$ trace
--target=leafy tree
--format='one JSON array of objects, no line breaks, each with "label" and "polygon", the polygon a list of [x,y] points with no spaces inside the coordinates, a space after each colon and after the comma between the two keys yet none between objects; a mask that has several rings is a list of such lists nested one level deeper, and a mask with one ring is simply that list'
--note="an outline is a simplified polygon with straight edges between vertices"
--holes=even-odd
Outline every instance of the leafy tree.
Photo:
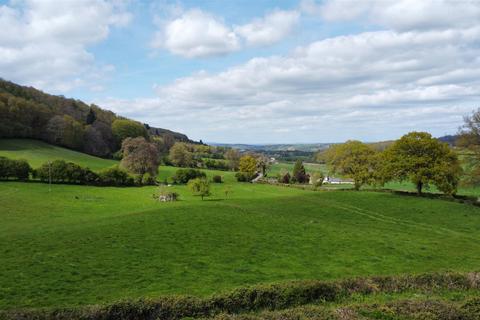
[{"label": "leafy tree", "polygon": [[118,144],[122,143],[124,139],[128,138],[132,138],[141,137],[148,138],[148,134],[147,130],[144,125],[139,122],[131,120],[125,119],[116,119],[112,124],[111,129],[112,127],[112,132]]},{"label": "leafy tree", "polygon": [[94,108],[90,108],[86,118],[86,124],[89,125],[93,124],[96,119],[95,113],[93,109]]},{"label": "leafy tree", "polygon": [[50,143],[59,145],[78,150],[83,148],[84,138],[84,134],[83,125],[70,116],[66,115],[62,116],[58,115],[53,117],[49,120],[45,131],[47,136]]},{"label": "leafy tree", "polygon": [[409,180],[415,184],[418,194],[421,194],[424,186],[431,184],[436,185],[439,190],[447,194],[455,194],[456,192],[461,172],[461,168],[456,154],[451,150],[447,144],[439,141],[426,132],[412,132],[405,135],[391,146],[385,151],[386,170],[390,172],[392,178],[400,180]]},{"label": "leafy tree", "polygon": [[0,157],[0,179],[7,179],[11,178],[21,180],[23,181],[28,179],[32,170],[32,169],[27,161],[22,159],[17,160],[9,159],[4,157]]},{"label": "leafy tree", "polygon": [[302,160],[297,160],[294,165],[292,178],[293,182],[299,183],[304,184],[302,183],[306,183],[309,181],[309,177],[306,173],[306,171]]},{"label": "leafy tree", "polygon": [[211,195],[210,190],[210,185],[207,179],[203,178],[198,178],[191,180],[188,182],[188,186],[191,191],[192,191],[194,195],[200,196],[202,200],[206,197],[210,196]]},{"label": "leafy tree", "polygon": [[240,157],[240,154],[238,150],[231,148],[232,149],[228,149],[225,153],[225,158],[228,162],[228,167],[229,165],[230,170],[234,171],[238,169]]},{"label": "leafy tree", "polygon": [[195,169],[190,169],[178,169],[175,174],[172,178],[173,182],[176,183],[183,184],[188,183],[189,180],[192,180],[196,178],[206,178],[206,174],[202,171]]},{"label": "leafy tree", "polygon": [[289,184],[291,180],[291,176],[289,172],[285,172],[287,173],[281,174],[279,175],[278,180],[281,183],[285,184]]},{"label": "leafy tree", "polygon": [[175,143],[171,149],[170,148],[169,157],[170,161],[176,166],[181,167],[188,167],[193,166],[193,153],[190,151],[185,143]]},{"label": "leafy tree", "polygon": [[480,185],[480,107],[478,110],[469,115],[464,118],[464,124],[459,132],[459,136],[456,142],[458,146],[469,150],[462,156],[464,156],[466,167],[465,165],[466,183],[473,185]]},{"label": "leafy tree", "polygon": [[262,154],[256,156],[256,158],[258,171],[260,171],[264,177],[266,177],[268,168],[269,168],[270,162],[269,158]]},{"label": "leafy tree", "polygon": [[239,172],[243,174],[246,178],[249,181],[253,179],[256,176],[257,172],[257,160],[251,155],[246,155],[242,157],[241,157],[239,161]]},{"label": "leafy tree", "polygon": [[331,166],[333,173],[344,175],[354,180],[354,186],[355,190],[359,190],[362,185],[373,182],[374,177],[375,161],[374,163],[376,151],[369,146],[359,141],[352,140],[342,144],[331,146],[324,155],[327,162]]},{"label": "leafy tree", "polygon": [[323,173],[319,172],[315,172],[311,177],[311,181],[313,185],[315,188],[320,187],[321,187],[323,183],[324,177]]},{"label": "leafy tree", "polygon": [[143,175],[147,173],[152,176],[156,176],[158,169],[158,150],[154,143],[147,142],[144,137],[138,137],[134,138],[126,138],[122,144],[122,153],[123,155],[121,165],[132,173]]}]

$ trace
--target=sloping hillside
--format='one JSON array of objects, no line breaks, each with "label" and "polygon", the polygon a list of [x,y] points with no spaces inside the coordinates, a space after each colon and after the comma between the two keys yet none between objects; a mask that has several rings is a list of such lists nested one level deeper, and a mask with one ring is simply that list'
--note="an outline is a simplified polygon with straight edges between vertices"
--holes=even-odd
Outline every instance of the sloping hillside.
[{"label": "sloping hillside", "polygon": [[[116,134],[114,127],[114,122],[126,119],[92,104],[88,105],[82,101],[48,94],[31,87],[21,86],[11,82],[0,79],[0,138],[30,138],[42,140],[56,145],[102,157],[110,157],[120,148],[121,140]],[[170,145],[176,141],[191,142],[186,135],[165,129],[151,127],[147,124],[134,121],[129,122],[144,130],[144,135],[156,136],[166,141]]]},{"label": "sloping hillside", "polygon": [[83,153],[52,145],[39,140],[23,139],[0,139],[0,156],[4,156],[13,159],[26,159],[32,167],[36,168],[46,162],[61,159],[75,163],[84,166],[88,167],[93,170],[98,170],[110,167],[113,165],[118,164],[118,161],[96,157]]}]

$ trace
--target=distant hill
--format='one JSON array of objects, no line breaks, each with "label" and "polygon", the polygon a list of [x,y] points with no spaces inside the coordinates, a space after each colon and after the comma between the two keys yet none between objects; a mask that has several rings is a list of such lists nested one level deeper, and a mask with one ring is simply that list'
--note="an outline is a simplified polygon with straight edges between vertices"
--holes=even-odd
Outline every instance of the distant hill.
[{"label": "distant hill", "polygon": [[448,135],[440,137],[437,139],[443,142],[447,143],[452,146],[455,146],[456,144],[456,142],[459,136],[457,135]]},{"label": "distant hill", "polygon": [[[120,148],[119,141],[114,135],[112,128],[112,123],[123,118],[108,110],[103,109],[93,104],[89,105],[79,100],[48,94],[34,88],[20,85],[0,79],[0,138],[29,138],[42,140],[52,144],[97,156],[110,157]],[[147,124],[136,123],[138,127],[143,127],[150,136],[157,136],[170,144],[176,141],[193,142],[184,134],[161,128],[151,127]]]},{"label": "distant hill", "polygon": [[266,144],[262,145],[244,144],[232,144],[212,143],[208,143],[211,145],[233,148],[245,151],[292,151],[311,152],[315,152],[326,149],[332,144],[330,143],[323,143],[301,144]]}]

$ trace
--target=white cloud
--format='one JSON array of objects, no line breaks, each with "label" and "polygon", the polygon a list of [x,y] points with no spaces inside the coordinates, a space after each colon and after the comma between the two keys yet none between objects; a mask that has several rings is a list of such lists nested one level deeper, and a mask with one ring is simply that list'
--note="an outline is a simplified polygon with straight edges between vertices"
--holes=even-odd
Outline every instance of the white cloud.
[{"label": "white cloud", "polygon": [[264,16],[262,19],[255,19],[250,23],[241,26],[235,27],[235,31],[244,38],[248,45],[261,46],[266,45],[270,45],[279,41],[291,34],[292,31],[299,21],[300,15],[299,11],[292,11],[276,10]]},{"label": "white cloud", "polygon": [[79,1],[28,0],[24,1],[14,1],[7,5],[0,6],[0,76],[10,80],[58,92],[62,92],[100,77],[109,71],[108,67],[96,65],[94,56],[87,50],[88,46],[103,40],[108,36],[111,26],[125,26],[132,17],[125,10],[125,6],[120,2],[115,2],[84,0]]},{"label": "white cloud", "polygon": [[[178,79],[169,85],[157,88],[158,99],[138,99],[134,102],[113,100],[102,102],[122,113],[126,111],[126,106],[134,104],[136,108],[128,114],[158,125],[166,122],[175,129],[185,131],[194,137],[209,140],[264,142],[345,140],[349,138],[372,139],[394,138],[410,130],[428,130],[437,135],[455,131],[464,114],[475,108],[480,96],[480,48],[478,44],[480,37],[480,26],[451,29],[433,29],[404,32],[389,30],[334,37],[314,42],[306,46],[297,48],[289,55],[254,59],[221,72],[212,74],[202,72]],[[294,128],[295,135],[285,135],[284,128]]]},{"label": "white cloud", "polygon": [[326,21],[345,21],[359,19],[374,24],[387,27],[397,31],[446,29],[455,28],[471,27],[477,25],[480,20],[480,5],[478,1],[474,0],[465,0],[461,1],[451,0],[401,0],[371,1],[337,0],[328,0],[324,2],[318,2],[311,0],[305,0],[300,3],[303,11],[310,14],[318,14]]},{"label": "white cloud", "polygon": [[198,9],[194,9],[183,13],[181,16],[165,23],[156,34],[152,42],[154,48],[165,48],[174,54],[190,58],[213,56],[214,55],[222,55],[239,49],[239,41],[237,35],[219,19],[212,15]]},{"label": "white cloud", "polygon": [[238,26],[227,25],[222,19],[199,9],[193,9],[186,11],[175,7],[171,18],[165,19],[156,18],[158,29],[151,42],[151,46],[156,49],[164,48],[173,54],[189,58],[200,58],[224,55],[241,49],[244,41],[247,45],[258,46],[267,46],[280,41],[290,34],[299,20],[300,13],[296,11],[288,11],[276,10],[267,14],[262,18],[255,19],[249,23]]}]

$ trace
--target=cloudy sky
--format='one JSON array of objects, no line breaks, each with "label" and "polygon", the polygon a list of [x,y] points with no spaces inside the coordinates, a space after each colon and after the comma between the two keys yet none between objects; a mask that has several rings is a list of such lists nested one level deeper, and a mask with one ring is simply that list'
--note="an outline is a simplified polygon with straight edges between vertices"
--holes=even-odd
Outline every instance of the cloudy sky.
[{"label": "cloudy sky", "polygon": [[271,143],[316,142],[336,142],[352,139],[372,141],[396,138],[409,131],[426,130],[437,136],[456,132],[464,115],[480,106],[480,1],[402,0],[389,1],[239,0],[173,1],[101,0],[0,0],[0,77],[25,85],[31,85],[50,93],[61,94],[94,103],[123,115],[157,126],[184,132],[192,138],[213,142]]}]

